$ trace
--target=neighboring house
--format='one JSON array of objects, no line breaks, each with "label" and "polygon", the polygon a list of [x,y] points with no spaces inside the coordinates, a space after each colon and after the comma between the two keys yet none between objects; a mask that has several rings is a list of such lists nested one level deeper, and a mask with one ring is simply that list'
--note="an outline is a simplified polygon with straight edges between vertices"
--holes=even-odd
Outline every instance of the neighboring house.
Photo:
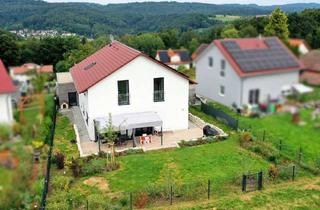
[{"label": "neighboring house", "polygon": [[10,74],[13,79],[22,83],[29,83],[32,77],[30,74],[31,73],[35,71],[38,73],[43,73],[52,74],[53,72],[53,66],[51,65],[40,65],[32,63],[27,63],[20,66],[10,67]]},{"label": "neighboring house", "polygon": [[311,47],[308,44],[304,39],[289,39],[288,41],[291,46],[296,47],[297,47],[300,54],[303,55],[308,53],[311,51]]},{"label": "neighboring house", "polygon": [[271,100],[276,100],[282,97],[282,87],[298,83],[299,79],[299,70],[303,67],[290,50],[277,38],[273,37],[271,38],[252,38],[236,39],[214,40],[196,59],[196,80],[198,84],[196,88],[196,93],[201,96],[208,98],[221,103],[225,105],[240,108],[244,105],[265,103]]},{"label": "neighboring house", "polygon": [[189,83],[193,83],[187,76],[148,56],[141,52],[127,46],[117,41],[113,42],[74,66],[70,70],[77,91],[79,95],[79,106],[89,133],[90,140],[96,139],[95,127],[97,126],[101,130],[103,124],[107,123],[109,112],[112,116],[112,122],[117,130],[135,133],[144,130],[170,131],[184,129],[188,129],[188,99]]},{"label": "neighboring house", "polygon": [[61,109],[65,109],[70,107],[71,106],[77,106],[78,104],[78,100],[77,93],[72,77],[70,72],[62,72],[60,73],[56,73],[57,83],[57,87],[56,92],[59,99],[59,104]]},{"label": "neighboring house", "polygon": [[193,61],[197,59],[196,58],[210,45],[208,44],[201,44],[195,51],[192,55],[193,56],[191,56]]},{"label": "neighboring house", "polygon": [[301,58],[300,59],[304,66],[304,67],[302,71],[301,70],[300,81],[306,83],[310,85],[320,85],[320,51],[318,50],[314,50],[309,53],[305,55],[301,56]]},{"label": "neighboring house", "polygon": [[190,57],[189,52],[186,50],[174,50],[171,49],[167,50],[158,50],[156,56],[156,60],[158,60],[167,65],[175,69],[177,69],[180,67],[178,66],[183,66],[188,69],[192,66],[192,61]]},{"label": "neighboring house", "polygon": [[13,117],[12,99],[12,95],[16,90],[16,89],[3,63],[0,58],[0,106],[0,123],[3,123],[12,124],[14,120]]}]

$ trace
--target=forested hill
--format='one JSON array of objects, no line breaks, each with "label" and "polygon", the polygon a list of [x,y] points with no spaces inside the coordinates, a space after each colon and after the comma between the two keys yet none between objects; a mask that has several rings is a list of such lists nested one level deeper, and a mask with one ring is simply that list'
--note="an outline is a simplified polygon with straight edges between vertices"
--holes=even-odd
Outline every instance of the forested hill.
[{"label": "forested hill", "polygon": [[[234,4],[220,5],[197,3],[158,2],[99,5],[100,4],[80,3],[48,3],[44,1],[36,0],[0,0],[0,27],[5,28],[9,30],[26,28],[33,29],[50,29],[61,30],[89,36],[96,36],[100,34],[111,33],[118,34],[157,31],[168,28],[175,28],[183,30],[199,28],[205,28],[218,23],[220,21],[209,17],[213,15],[258,15],[269,14],[276,6],[265,7],[254,5],[240,5]],[[300,11],[306,8],[320,8],[320,4],[290,4],[282,6],[282,9],[287,12]]]}]

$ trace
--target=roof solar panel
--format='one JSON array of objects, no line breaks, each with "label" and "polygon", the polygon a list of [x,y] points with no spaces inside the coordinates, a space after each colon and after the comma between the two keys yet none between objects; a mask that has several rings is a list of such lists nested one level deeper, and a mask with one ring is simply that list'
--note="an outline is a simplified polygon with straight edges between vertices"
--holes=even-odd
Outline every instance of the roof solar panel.
[{"label": "roof solar panel", "polygon": [[286,68],[293,67],[299,67],[299,63],[297,63],[290,53],[288,53],[286,49],[280,44],[276,38],[270,38],[265,40],[266,45],[267,43],[268,48],[258,49],[243,49],[238,45],[236,41],[232,40],[228,40],[222,41],[222,44],[231,55],[241,68],[245,72],[251,72],[263,70],[269,70]]}]

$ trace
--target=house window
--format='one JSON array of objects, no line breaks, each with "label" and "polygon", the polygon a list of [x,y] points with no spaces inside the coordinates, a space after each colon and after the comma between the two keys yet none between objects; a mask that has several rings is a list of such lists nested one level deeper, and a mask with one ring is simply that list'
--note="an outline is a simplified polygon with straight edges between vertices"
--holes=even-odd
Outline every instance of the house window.
[{"label": "house window", "polygon": [[154,78],[154,102],[160,102],[164,101],[164,78]]},{"label": "house window", "polygon": [[221,60],[221,69],[224,70],[225,70],[226,64],[225,60]]},{"label": "house window", "polygon": [[121,80],[123,81],[118,81],[118,105],[128,105],[130,104],[129,97],[129,81],[127,80]]},{"label": "house window", "polygon": [[209,67],[213,67],[213,58],[211,57],[208,58]]},{"label": "house window", "polygon": [[253,89],[249,91],[249,104],[259,104],[259,102],[260,90],[258,89]]},{"label": "house window", "polygon": [[225,77],[225,69],[222,69],[220,72],[220,76],[223,77]]},{"label": "house window", "polygon": [[225,87],[221,85],[220,88],[220,95],[223,96],[225,95]]}]

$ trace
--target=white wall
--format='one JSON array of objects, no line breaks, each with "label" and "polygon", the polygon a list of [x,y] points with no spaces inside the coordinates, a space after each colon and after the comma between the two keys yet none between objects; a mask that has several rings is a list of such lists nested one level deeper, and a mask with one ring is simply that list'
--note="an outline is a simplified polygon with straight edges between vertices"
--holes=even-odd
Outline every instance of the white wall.
[{"label": "white wall", "polygon": [[[184,129],[188,129],[188,104],[189,82],[188,80],[179,76],[175,73],[156,63],[142,56],[140,56],[123,67],[119,70],[104,79],[92,87],[88,91],[88,103],[89,125],[89,135],[91,140],[94,139],[94,132],[93,119],[100,117],[107,117],[109,112],[113,115],[127,113],[131,113],[152,111],[157,112],[163,122],[163,130],[166,131]],[[120,80],[129,80],[130,105],[118,106],[118,96],[117,81]],[[153,102],[153,78],[164,77],[165,102]],[[79,97],[80,104],[84,97]]]},{"label": "white wall", "polygon": [[300,53],[303,54],[303,55],[308,53],[309,51],[309,50],[305,44],[300,44],[298,48]]},{"label": "white wall", "polygon": [[293,71],[295,72],[279,73],[277,74],[261,75],[244,78],[243,79],[243,104],[248,104],[249,102],[249,91],[252,89],[259,89],[260,91],[260,102],[265,102],[268,98],[269,95],[271,99],[276,99],[280,97],[281,97],[281,91],[283,86],[298,83],[299,79],[299,71]]},{"label": "white wall", "polygon": [[[241,82],[240,78],[231,66],[224,56],[214,44],[211,44],[202,54],[196,61],[196,80],[198,84],[196,87],[196,93],[200,95],[218,102],[225,105],[230,106],[234,103],[240,106],[241,96]],[[221,60],[223,59],[226,61],[225,76],[223,77],[220,76],[221,66]],[[225,94],[223,97],[220,93],[220,87],[222,84],[225,88]],[[209,65],[209,57],[213,57],[213,65],[211,68]]]},{"label": "white wall", "polygon": [[13,115],[12,106],[11,95],[9,94],[0,94],[0,123],[6,123],[10,124],[13,123]]}]

